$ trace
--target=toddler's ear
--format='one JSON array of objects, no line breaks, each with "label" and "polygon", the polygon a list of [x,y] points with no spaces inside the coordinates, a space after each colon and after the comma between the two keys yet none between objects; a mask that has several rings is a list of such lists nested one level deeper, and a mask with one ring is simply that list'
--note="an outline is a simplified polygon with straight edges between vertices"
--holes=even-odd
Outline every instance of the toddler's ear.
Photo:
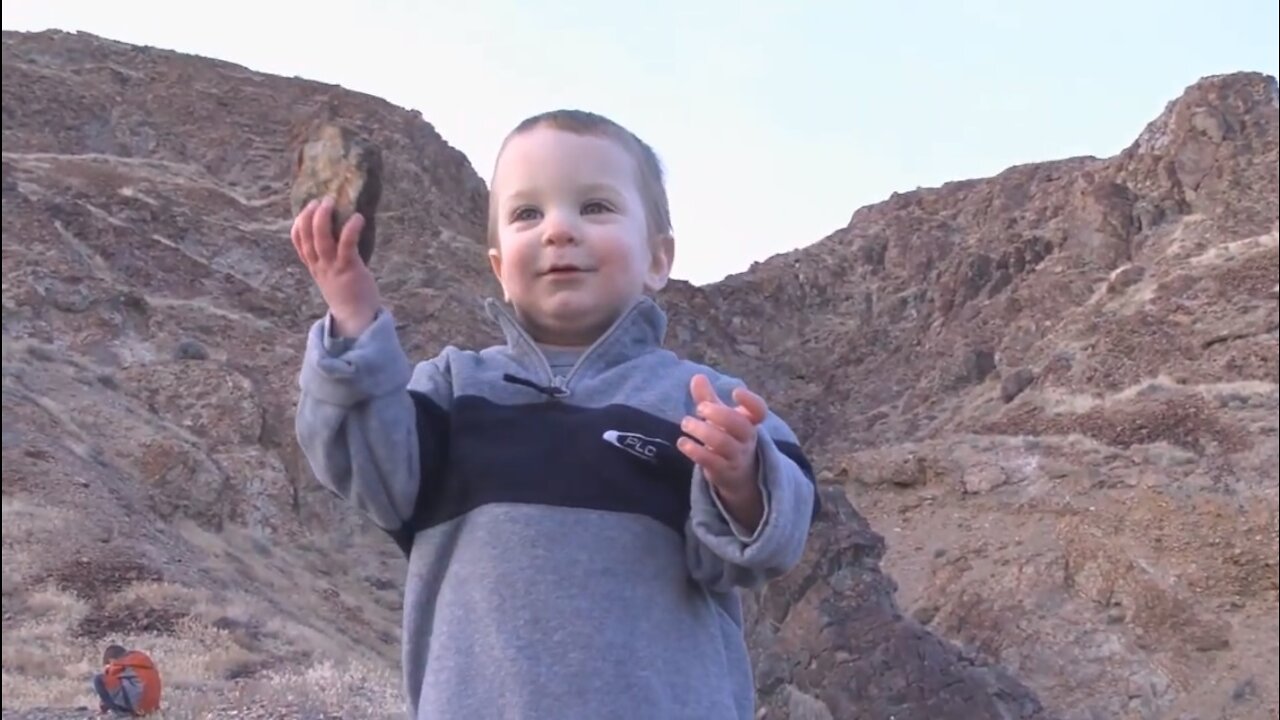
[{"label": "toddler's ear", "polygon": [[651,243],[651,260],[646,279],[645,286],[648,291],[656,293],[665,287],[669,279],[674,257],[674,237],[669,234],[662,234]]},{"label": "toddler's ear", "polygon": [[498,248],[490,248],[487,253],[490,261],[491,268],[496,278],[502,287],[504,301],[509,302],[510,300],[502,274],[502,258]]}]

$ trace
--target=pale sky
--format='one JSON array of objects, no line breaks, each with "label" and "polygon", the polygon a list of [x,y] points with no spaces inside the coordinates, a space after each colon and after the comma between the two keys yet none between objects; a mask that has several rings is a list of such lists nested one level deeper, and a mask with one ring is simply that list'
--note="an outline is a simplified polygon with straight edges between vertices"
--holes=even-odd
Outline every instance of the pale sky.
[{"label": "pale sky", "polygon": [[667,169],[677,240],[675,276],[702,284],[748,268],[751,262],[811,243],[846,225],[853,210],[905,190],[996,173],[1011,165],[1083,154],[1108,156],[1121,150],[1188,85],[1204,75],[1247,70],[1279,74],[1277,0],[1225,0],[1216,6],[1185,0],[900,0],[801,0],[793,3],[716,0],[371,0],[363,11],[356,0],[169,2],[134,0],[8,0],[2,13],[4,30],[77,29],[119,40],[229,60],[255,70],[330,82],[421,111],[449,143],[464,152],[487,182],[500,139],[521,118],[554,107],[576,107],[608,114],[654,145]]}]

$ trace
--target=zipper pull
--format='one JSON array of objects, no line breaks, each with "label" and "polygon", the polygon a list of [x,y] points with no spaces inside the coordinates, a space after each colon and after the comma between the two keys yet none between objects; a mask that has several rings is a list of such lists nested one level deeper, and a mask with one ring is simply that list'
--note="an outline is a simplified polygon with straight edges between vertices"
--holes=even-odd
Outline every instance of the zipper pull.
[{"label": "zipper pull", "polygon": [[569,396],[569,392],[562,379],[558,378],[553,378],[553,384],[548,386],[544,386],[526,378],[507,373],[503,375],[504,381],[524,386],[540,392],[550,399],[558,399]]}]

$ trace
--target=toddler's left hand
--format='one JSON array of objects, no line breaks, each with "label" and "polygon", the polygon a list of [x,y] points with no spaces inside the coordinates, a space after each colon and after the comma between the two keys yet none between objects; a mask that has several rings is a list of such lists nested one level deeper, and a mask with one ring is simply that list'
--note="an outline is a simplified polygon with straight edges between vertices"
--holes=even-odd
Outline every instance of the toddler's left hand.
[{"label": "toddler's left hand", "polygon": [[758,492],[757,426],[767,417],[767,405],[761,397],[744,388],[734,389],[733,398],[739,405],[731,408],[720,400],[706,376],[699,373],[691,379],[690,390],[696,405],[695,411],[698,417],[685,417],[681,425],[682,430],[698,442],[682,436],[677,442],[678,448],[703,469],[703,474],[724,499],[745,500]]}]

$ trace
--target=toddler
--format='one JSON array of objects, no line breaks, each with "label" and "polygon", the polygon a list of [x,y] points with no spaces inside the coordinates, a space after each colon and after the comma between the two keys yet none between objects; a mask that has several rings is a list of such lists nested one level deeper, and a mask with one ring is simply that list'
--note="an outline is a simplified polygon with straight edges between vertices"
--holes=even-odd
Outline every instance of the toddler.
[{"label": "toddler", "polygon": [[813,473],[790,428],[738,379],[678,357],[663,346],[667,317],[650,296],[666,285],[675,248],[660,164],[648,145],[608,118],[581,111],[555,111],[523,121],[503,142],[492,178],[487,253],[506,300],[489,299],[486,309],[505,335],[505,343],[476,352],[448,346],[434,358],[410,364],[371,273],[356,253],[362,217],[355,215],[334,239],[328,200],[307,206],[295,219],[291,239],[329,307],[308,335],[296,421],[297,437],[319,481],[347,500],[395,539],[409,561],[405,584],[402,661],[409,713],[412,718],[751,720],[755,694],[737,588],[755,587],[786,572],[800,560],[817,503]]}]

